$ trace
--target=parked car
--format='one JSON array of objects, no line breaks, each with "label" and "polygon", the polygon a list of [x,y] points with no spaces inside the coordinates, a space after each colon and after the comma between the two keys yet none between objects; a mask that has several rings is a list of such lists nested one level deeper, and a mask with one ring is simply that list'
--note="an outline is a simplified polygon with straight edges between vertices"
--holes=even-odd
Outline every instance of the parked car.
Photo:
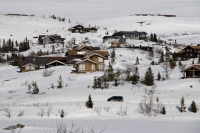
[{"label": "parked car", "polygon": [[114,101],[123,102],[123,97],[121,96],[113,96],[106,101]]}]

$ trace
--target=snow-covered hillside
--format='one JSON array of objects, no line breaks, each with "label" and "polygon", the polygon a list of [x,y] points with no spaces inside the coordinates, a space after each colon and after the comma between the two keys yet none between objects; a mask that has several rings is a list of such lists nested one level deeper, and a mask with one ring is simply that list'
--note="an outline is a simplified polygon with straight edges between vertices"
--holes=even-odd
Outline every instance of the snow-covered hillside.
[{"label": "snow-covered hillside", "polygon": [[[102,129],[105,129],[104,133],[144,133],[148,132],[157,133],[199,133],[200,113],[193,113],[187,110],[194,99],[200,109],[199,86],[200,84],[199,79],[181,79],[182,75],[179,68],[172,69],[169,80],[161,81],[156,80],[159,71],[163,77],[166,73],[160,65],[150,65],[152,61],[158,62],[159,55],[155,54],[153,59],[148,58],[149,53],[137,49],[133,50],[124,48],[120,48],[116,50],[116,62],[113,66],[114,70],[121,69],[125,69],[127,65],[134,64],[138,56],[140,64],[138,66],[140,78],[144,77],[147,68],[151,66],[155,80],[156,88],[155,99],[157,95],[166,108],[166,115],[158,115],[154,117],[145,116],[138,111],[138,106],[143,97],[145,87],[149,90],[150,87],[143,84],[133,85],[129,82],[117,87],[113,86],[111,81],[109,89],[92,89],[94,76],[102,76],[104,72],[100,72],[81,74],[72,74],[71,71],[75,69],[71,66],[66,66],[52,67],[51,70],[54,70],[53,75],[49,77],[42,77],[43,70],[34,71],[32,72],[20,73],[18,67],[7,65],[0,65],[0,133],[6,133],[11,131],[3,130],[3,128],[20,123],[26,126],[21,132],[28,133],[46,133],[44,132],[52,133],[56,131],[57,124],[62,121],[67,124],[69,128],[72,122],[78,126],[83,128],[85,132],[94,127],[97,133]],[[30,50],[20,53],[27,56],[31,51],[46,50],[51,51],[52,44],[47,44],[45,48],[41,45],[37,45],[37,39],[32,38],[41,34],[58,34],[65,38],[65,47],[71,38],[76,38],[76,43],[80,43],[88,36],[92,46],[108,47],[111,44],[103,43],[102,39],[107,31],[111,36],[115,30],[130,31],[135,30],[148,32],[148,35],[155,32],[159,38],[168,42],[176,42],[184,46],[190,44],[195,45],[200,43],[200,1],[196,0],[182,0],[181,2],[176,0],[170,0],[166,1],[162,0],[142,0],[138,1],[134,0],[125,0],[121,1],[107,0],[103,0],[99,1],[95,0],[47,0],[36,0],[32,1],[22,0],[12,0],[8,1],[1,1],[0,8],[0,34],[1,44],[3,39],[8,39],[21,41],[26,37],[31,41]],[[70,33],[67,29],[79,23],[88,26],[99,26],[98,33],[88,33],[84,34]],[[128,43],[137,46],[151,46],[165,51],[165,45],[159,46],[152,42],[148,42],[137,40],[128,40]],[[46,93],[42,95],[32,95],[28,93],[28,85],[36,81],[41,93]],[[187,109],[185,113],[179,113],[178,108],[182,96],[184,96]],[[124,102],[107,102],[107,99],[115,95],[124,96]],[[64,86],[62,89],[50,88],[52,83],[57,86],[57,80],[61,74]],[[90,93],[94,104],[94,109],[87,109],[84,104],[88,99]],[[65,17],[66,22],[61,22],[48,17],[51,15],[55,15],[59,17]],[[59,111],[64,110],[67,115],[64,118],[60,118]],[[26,14],[32,16],[22,16],[4,15],[7,14]],[[127,110],[127,115],[121,116],[120,109]],[[6,108],[11,111],[11,118],[7,118]],[[37,114],[43,109],[46,114],[42,117]],[[192,64],[192,59],[183,62],[188,66]],[[160,16],[157,14],[172,15],[176,15],[176,17],[170,17]],[[169,45],[172,52],[181,50]],[[46,113],[52,106],[52,112],[48,118]],[[24,110],[24,117],[18,117],[19,112]],[[145,16],[135,14],[151,14]],[[97,112],[97,108],[101,108],[100,113]],[[56,49],[63,48],[60,44]],[[107,67],[109,61],[105,61]],[[142,25],[137,22],[144,22]],[[65,56],[63,53],[58,56]],[[112,48],[107,50],[111,52]]]}]

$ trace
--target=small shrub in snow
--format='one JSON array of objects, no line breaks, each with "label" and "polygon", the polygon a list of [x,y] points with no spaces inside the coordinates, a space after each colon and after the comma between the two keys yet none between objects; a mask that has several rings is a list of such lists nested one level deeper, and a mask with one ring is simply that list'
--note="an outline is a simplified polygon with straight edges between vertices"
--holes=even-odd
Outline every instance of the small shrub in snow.
[{"label": "small shrub in snow", "polygon": [[28,92],[30,95],[32,87],[29,83],[28,85]]},{"label": "small shrub in snow", "polygon": [[[68,126],[61,121],[62,122],[57,123],[57,128],[56,133],[83,133],[86,131],[82,128],[77,126],[76,124],[72,123],[71,126]],[[93,125],[93,127],[88,129],[87,133],[103,133],[105,130],[105,126],[102,130],[101,128],[98,132],[94,127]]]},{"label": "small shrub in snow", "polygon": [[61,118],[63,118],[67,115],[66,111],[65,113],[63,109],[58,111],[60,115]]},{"label": "small shrub in snow", "polygon": [[45,69],[43,72],[43,77],[48,77],[52,75],[53,73],[53,71],[51,70]]},{"label": "small shrub in snow", "polygon": [[52,82],[51,87],[53,90],[54,88],[54,86]]},{"label": "small shrub in snow", "polygon": [[53,108],[52,110],[52,105],[50,104],[47,109],[47,112],[46,113],[48,117],[51,115]]},{"label": "small shrub in snow", "polygon": [[11,117],[11,113],[12,111],[8,108],[4,109],[4,110],[6,114],[5,114],[9,119]]},{"label": "small shrub in snow", "polygon": [[95,112],[99,115],[101,115],[102,107],[100,106],[98,106],[94,108],[94,112]]},{"label": "small shrub in snow", "polygon": [[104,110],[107,112],[109,112],[111,108],[112,107],[107,106],[103,108],[105,109]]},{"label": "small shrub in snow", "polygon": [[25,111],[23,110],[21,110],[18,115],[18,117],[23,117]]},{"label": "small shrub in snow", "polygon": [[119,84],[119,82],[117,78],[116,79],[115,77],[113,86],[117,87]]},{"label": "small shrub in snow", "polygon": [[38,116],[43,117],[45,113],[45,109],[43,107],[41,108],[40,108],[37,114]]},{"label": "small shrub in snow", "polygon": [[124,107],[121,105],[118,112],[116,113],[120,116],[124,116],[127,115],[129,108],[126,106]]},{"label": "small shrub in snow", "polygon": [[87,108],[93,108],[93,104],[90,93],[88,99],[88,100],[85,104]]}]

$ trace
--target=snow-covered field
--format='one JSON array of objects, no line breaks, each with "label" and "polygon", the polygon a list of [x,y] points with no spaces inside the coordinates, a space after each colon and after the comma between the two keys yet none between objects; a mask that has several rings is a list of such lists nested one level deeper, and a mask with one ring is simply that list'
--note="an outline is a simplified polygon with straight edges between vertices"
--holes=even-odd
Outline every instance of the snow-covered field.
[{"label": "snow-covered field", "polygon": [[[80,74],[73,74],[69,73],[74,69],[72,66],[63,66],[51,68],[54,72],[51,77],[42,77],[42,70],[24,73],[19,73],[19,68],[5,65],[0,67],[0,133],[6,133],[11,131],[3,130],[3,128],[20,123],[26,126],[21,132],[28,133],[46,133],[55,133],[57,123],[61,122],[66,123],[69,127],[72,122],[81,127],[87,131],[94,126],[97,132],[105,127],[105,133],[145,133],[149,132],[154,133],[199,133],[200,113],[192,113],[187,110],[185,113],[180,113],[177,108],[180,104],[180,100],[184,95],[187,108],[194,99],[200,109],[200,93],[199,86],[200,84],[198,79],[180,79],[182,75],[177,67],[170,72],[170,79],[163,81],[155,81],[157,91],[155,95],[159,97],[161,102],[166,106],[166,115],[159,115],[155,117],[148,117],[138,112],[138,104],[142,99],[144,88],[151,88],[144,85],[134,86],[130,83],[116,87],[110,85],[109,89],[100,90],[100,89],[93,90],[91,86],[93,85],[93,77],[103,75],[103,72]],[[185,45],[196,44],[200,43],[200,1],[196,0],[184,0],[180,1],[170,0],[166,1],[162,0],[142,0],[138,1],[134,0],[125,0],[121,1],[107,0],[84,0],[84,2],[80,0],[36,0],[32,1],[22,0],[12,0],[8,1],[2,0],[0,6],[0,39],[8,39],[21,41],[26,37],[33,42],[30,50],[21,54],[28,55],[29,51],[46,50],[52,50],[49,44],[44,48],[35,44],[38,41],[32,37],[42,34],[58,34],[66,38],[65,42],[69,41],[72,37],[76,38],[77,42],[80,42],[88,36],[94,46],[110,45],[108,44],[102,44],[102,38],[107,30],[111,36],[116,30],[131,31],[131,30],[146,31],[148,34],[155,33],[162,39],[168,42],[175,42]],[[112,67],[123,69],[127,63],[135,63],[137,56],[140,60],[140,65],[138,65],[140,77],[143,77],[151,61],[148,57],[148,53],[137,50],[133,50],[123,49],[116,49],[116,64]],[[100,28],[97,33],[77,34],[73,34],[66,30],[77,23],[94,26],[99,26]],[[33,82],[31,81],[36,81],[41,93],[44,92],[47,94],[39,95],[32,95],[28,94],[28,87],[24,84]],[[92,109],[87,109],[84,104],[88,99],[90,93],[95,107],[102,107],[102,109],[99,115]],[[49,89],[52,83],[56,86],[59,75],[61,75],[64,82],[64,89]],[[164,70],[159,64],[151,66],[155,79],[159,71],[164,76]],[[124,97],[124,102],[107,102],[108,98],[115,95],[120,95]],[[53,111],[49,117],[45,114],[43,118],[37,115],[40,110],[44,109],[46,113],[51,105]],[[129,41],[136,46],[138,45],[152,46],[153,42],[135,41]],[[57,16],[66,18],[66,22],[59,22],[48,17],[53,14]],[[117,115],[121,108],[128,108],[127,115],[123,116]],[[6,117],[6,114],[3,108],[9,108],[12,112],[11,118]],[[28,15],[35,14],[35,16],[4,16],[10,13],[15,14],[26,14]],[[58,112],[63,109],[68,114],[61,119]],[[163,14],[176,15],[176,17],[172,17],[156,16],[156,14]],[[134,14],[155,14],[155,16],[138,16]],[[19,112],[25,110],[23,117],[18,117]],[[191,65],[192,59],[185,62],[187,66]],[[106,107],[111,107],[108,112],[103,109]],[[142,25],[136,23],[145,21]],[[171,47],[173,52],[178,50]],[[158,61],[155,55],[154,60]],[[156,47],[163,48],[161,45]],[[121,61],[126,59],[126,62]]]}]

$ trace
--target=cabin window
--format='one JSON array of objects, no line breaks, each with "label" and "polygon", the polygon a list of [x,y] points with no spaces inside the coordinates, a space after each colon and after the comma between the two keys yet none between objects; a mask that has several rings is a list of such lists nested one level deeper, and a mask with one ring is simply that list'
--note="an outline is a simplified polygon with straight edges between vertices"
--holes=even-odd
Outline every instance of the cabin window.
[{"label": "cabin window", "polygon": [[40,68],[45,68],[45,66],[44,65],[40,65],[39,69]]},{"label": "cabin window", "polygon": [[192,49],[190,49],[190,52],[192,52]]},{"label": "cabin window", "polygon": [[29,65],[25,67],[25,70],[35,70],[35,67],[31,65]]},{"label": "cabin window", "polygon": [[92,70],[95,70],[95,64],[93,62],[92,66]]},{"label": "cabin window", "polygon": [[103,58],[99,57],[98,60],[99,62],[103,62]]},{"label": "cabin window", "polygon": [[103,70],[103,65],[101,63],[99,66],[99,70]]},{"label": "cabin window", "polygon": [[189,49],[187,49],[187,52],[189,52]]},{"label": "cabin window", "polygon": [[30,65],[29,65],[25,67],[25,70],[30,70]]},{"label": "cabin window", "polygon": [[79,66],[79,70],[85,70],[85,63],[81,63]]},{"label": "cabin window", "polygon": [[193,55],[191,52],[190,56],[192,57]]},{"label": "cabin window", "polygon": [[31,66],[31,70],[35,70],[35,67],[33,66]]}]

